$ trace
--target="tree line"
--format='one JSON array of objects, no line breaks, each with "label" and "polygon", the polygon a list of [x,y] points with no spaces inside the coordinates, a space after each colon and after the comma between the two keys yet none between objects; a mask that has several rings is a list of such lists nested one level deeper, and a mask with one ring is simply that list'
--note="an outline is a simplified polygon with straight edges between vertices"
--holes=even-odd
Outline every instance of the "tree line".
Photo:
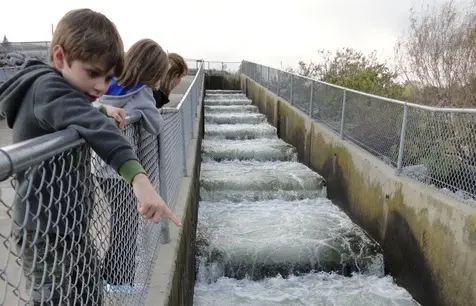
[{"label": "tree line", "polygon": [[334,51],[318,50],[320,61],[299,61],[296,68],[287,67],[287,70],[327,82],[361,91],[391,98],[404,100],[426,105],[445,107],[476,107],[476,0],[466,4],[452,0],[438,6],[426,6],[422,11],[410,10],[410,26],[396,42],[395,49],[394,63],[379,60],[375,51],[369,54],[365,54],[352,48],[345,48]]}]

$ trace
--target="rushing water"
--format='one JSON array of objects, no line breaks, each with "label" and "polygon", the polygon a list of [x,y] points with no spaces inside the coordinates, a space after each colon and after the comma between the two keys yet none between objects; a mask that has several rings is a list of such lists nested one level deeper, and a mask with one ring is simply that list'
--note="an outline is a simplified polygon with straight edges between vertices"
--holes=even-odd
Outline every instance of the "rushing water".
[{"label": "rushing water", "polygon": [[296,149],[278,138],[275,130],[243,94],[237,92],[207,91],[205,102],[205,137],[202,144],[202,156],[200,196],[197,236],[197,278],[193,305],[200,306],[230,305],[234,306],[303,305],[320,305],[359,306],[386,305],[411,306],[418,305],[406,290],[396,285],[390,276],[384,276],[384,260],[380,246],[349,218],[341,209],[326,198],[326,182],[320,175],[297,161]]}]

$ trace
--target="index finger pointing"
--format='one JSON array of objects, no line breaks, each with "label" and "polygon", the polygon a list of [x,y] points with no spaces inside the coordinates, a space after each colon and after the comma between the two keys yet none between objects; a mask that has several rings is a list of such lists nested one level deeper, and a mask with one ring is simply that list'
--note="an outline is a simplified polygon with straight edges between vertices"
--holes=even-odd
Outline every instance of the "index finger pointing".
[{"label": "index finger pointing", "polygon": [[172,221],[176,226],[180,228],[182,227],[182,223],[181,222],[173,212],[172,212],[168,207],[164,213],[164,215]]}]

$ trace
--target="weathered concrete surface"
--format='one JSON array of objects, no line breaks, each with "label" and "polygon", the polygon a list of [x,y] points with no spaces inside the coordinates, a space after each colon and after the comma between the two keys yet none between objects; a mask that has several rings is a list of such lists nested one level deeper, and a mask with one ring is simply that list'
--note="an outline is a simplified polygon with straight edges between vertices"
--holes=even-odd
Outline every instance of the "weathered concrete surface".
[{"label": "weathered concrete surface", "polygon": [[394,170],[377,159],[349,142],[342,140],[334,133],[250,79],[242,75],[240,80],[242,89],[267,117],[270,123],[276,126],[280,137],[297,148],[301,161],[324,176],[328,182],[328,195],[348,213],[354,221],[370,233],[383,246],[387,270],[394,276],[399,285],[404,287],[423,305],[440,305],[463,306],[476,305],[476,210],[430,187],[407,178],[394,176]]},{"label": "weathered concrete surface", "polygon": [[198,136],[190,141],[187,158],[187,176],[183,178],[175,210],[177,217],[181,219],[183,226],[182,230],[178,230],[171,222],[170,227],[170,242],[159,247],[157,262],[155,268],[155,272],[152,278],[146,305],[150,306],[165,305],[170,306],[193,305],[193,299],[195,280],[195,243],[199,194],[199,189],[201,142],[203,135],[203,96],[200,100],[197,118],[194,123],[194,129],[198,130]]}]

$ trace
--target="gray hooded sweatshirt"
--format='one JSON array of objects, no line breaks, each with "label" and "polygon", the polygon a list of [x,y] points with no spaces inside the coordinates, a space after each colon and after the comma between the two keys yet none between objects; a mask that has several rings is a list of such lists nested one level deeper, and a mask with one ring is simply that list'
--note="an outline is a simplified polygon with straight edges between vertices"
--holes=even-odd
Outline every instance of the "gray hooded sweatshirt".
[{"label": "gray hooded sweatshirt", "polygon": [[[94,104],[103,104],[125,109],[128,115],[133,116],[141,115],[141,127],[134,130],[134,134],[125,134],[135,149],[141,163],[147,165],[145,170],[151,178],[151,181],[159,181],[152,178],[155,176],[158,178],[158,136],[163,126],[164,121],[156,105],[152,89],[147,86],[143,86],[136,90],[120,96],[113,96],[105,95],[98,99]],[[101,161],[93,163],[93,172],[96,176],[104,178],[119,178],[116,172],[106,164]],[[138,138],[136,134],[140,134]]]}]

